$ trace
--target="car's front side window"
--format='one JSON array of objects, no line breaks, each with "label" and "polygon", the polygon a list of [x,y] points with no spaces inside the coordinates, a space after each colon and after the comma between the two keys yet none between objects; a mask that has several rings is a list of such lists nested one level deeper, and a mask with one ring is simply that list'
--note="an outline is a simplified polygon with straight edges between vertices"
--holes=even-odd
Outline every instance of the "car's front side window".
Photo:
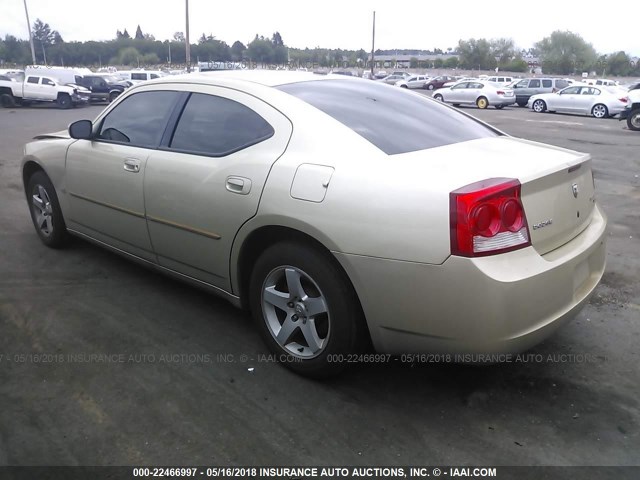
[{"label": "car's front side window", "polygon": [[189,153],[201,154],[211,156],[224,156],[256,144],[270,137],[275,133],[273,127],[257,113],[248,107],[236,101],[221,97],[212,95],[193,93],[189,99],[178,122],[169,148]]},{"label": "car's front side window", "polygon": [[172,91],[153,91],[133,94],[116,106],[103,120],[96,139],[128,144],[128,145],[154,148],[158,146],[164,132],[168,119],[178,97],[179,93]]}]

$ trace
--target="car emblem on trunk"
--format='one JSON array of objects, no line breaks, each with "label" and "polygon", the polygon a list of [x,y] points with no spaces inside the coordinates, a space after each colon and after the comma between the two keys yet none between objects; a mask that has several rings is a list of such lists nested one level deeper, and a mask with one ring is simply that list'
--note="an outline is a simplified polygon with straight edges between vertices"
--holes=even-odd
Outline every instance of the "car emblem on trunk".
[{"label": "car emblem on trunk", "polygon": [[578,184],[576,183],[575,182],[572,186],[572,190],[574,198],[577,198],[579,191]]}]

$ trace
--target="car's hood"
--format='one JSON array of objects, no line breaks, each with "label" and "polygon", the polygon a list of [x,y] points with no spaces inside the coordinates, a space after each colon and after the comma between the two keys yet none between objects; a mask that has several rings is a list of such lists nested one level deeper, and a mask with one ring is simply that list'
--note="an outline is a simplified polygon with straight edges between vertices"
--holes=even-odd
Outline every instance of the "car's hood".
[{"label": "car's hood", "polygon": [[69,134],[67,129],[56,132],[48,133],[44,134],[40,134],[33,137],[34,140],[57,139],[69,139],[71,138]]}]

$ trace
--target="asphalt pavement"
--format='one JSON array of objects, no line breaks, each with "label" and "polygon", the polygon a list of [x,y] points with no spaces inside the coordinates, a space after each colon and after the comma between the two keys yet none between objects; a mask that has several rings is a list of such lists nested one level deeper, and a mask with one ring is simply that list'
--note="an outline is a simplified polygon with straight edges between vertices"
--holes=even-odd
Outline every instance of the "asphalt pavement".
[{"label": "asphalt pavement", "polygon": [[533,465],[636,465],[640,463],[640,281],[640,133],[626,130],[622,121],[554,114],[537,114],[514,106],[501,110],[463,109],[512,135],[592,153],[594,162],[597,196],[609,219],[607,269],[603,280],[588,306],[571,323],[516,362],[481,367],[431,363],[409,364],[398,360],[383,364],[356,365],[339,378],[319,383],[295,375],[271,359],[247,315],[218,298],[158,274],[78,239],[64,251],[43,247],[32,227],[19,170],[23,144],[36,134],[64,129],[72,120],[95,117],[103,106],[62,110],[47,107],[0,109],[0,464],[27,465],[237,464],[252,465],[397,465],[420,464]]}]

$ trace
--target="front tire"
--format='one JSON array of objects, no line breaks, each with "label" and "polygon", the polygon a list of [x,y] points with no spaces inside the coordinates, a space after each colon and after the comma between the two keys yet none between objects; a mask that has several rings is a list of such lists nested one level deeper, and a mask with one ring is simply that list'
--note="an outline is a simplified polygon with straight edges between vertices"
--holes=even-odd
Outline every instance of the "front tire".
[{"label": "front tire", "polygon": [[47,175],[42,171],[37,171],[30,178],[27,184],[27,193],[32,221],[38,235],[43,243],[49,247],[54,248],[60,248],[66,245],[69,237],[55,189]]},{"label": "front tire", "polygon": [[604,104],[597,104],[592,107],[591,114],[596,118],[606,118],[609,116],[608,109]]},{"label": "front tire", "polygon": [[437,94],[433,96],[434,99],[441,102],[444,102],[443,96],[441,94]]},{"label": "front tire", "polygon": [[62,109],[68,109],[72,107],[73,103],[71,97],[67,94],[63,94],[58,95],[57,102],[58,106]]},{"label": "front tire", "polygon": [[250,305],[253,318],[265,342],[278,360],[297,373],[310,377],[321,378],[338,374],[346,365],[340,358],[359,350],[363,336],[359,330],[362,323],[362,315],[357,297],[350,282],[343,271],[339,269],[331,255],[316,248],[299,243],[283,242],[269,247],[258,259],[253,270],[250,283]]},{"label": "front tire", "polygon": [[532,105],[532,108],[534,112],[538,113],[542,113],[546,111],[547,109],[546,103],[542,100],[535,100]]},{"label": "front tire", "polygon": [[636,131],[640,131],[640,109],[636,108],[635,110],[632,110],[626,120],[628,128],[631,130]]},{"label": "front tire", "polygon": [[114,101],[119,95],[119,93],[115,92],[111,92],[109,95],[108,99],[108,103],[110,103]]}]

